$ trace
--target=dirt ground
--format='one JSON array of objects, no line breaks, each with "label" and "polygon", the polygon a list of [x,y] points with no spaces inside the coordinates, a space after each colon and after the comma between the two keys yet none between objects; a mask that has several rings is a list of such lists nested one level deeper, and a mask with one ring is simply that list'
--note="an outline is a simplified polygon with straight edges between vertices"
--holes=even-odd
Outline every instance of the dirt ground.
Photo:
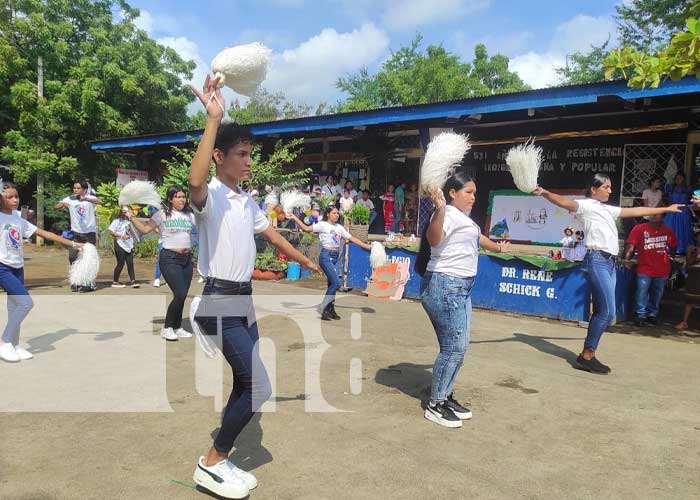
[{"label": "dirt ground", "polygon": [[[313,306],[325,287],[321,279],[301,282],[256,283],[255,291],[261,337],[276,348],[272,376],[276,386],[273,409],[255,418],[237,441],[232,457],[242,468],[255,472],[260,484],[250,498],[273,499],[421,499],[432,496],[466,499],[700,499],[700,336],[695,330],[678,334],[669,327],[677,317],[658,328],[631,328],[623,323],[604,336],[599,353],[602,360],[614,368],[610,376],[595,376],[571,368],[586,331],[575,324],[486,311],[474,311],[470,350],[456,384],[456,396],[470,404],[475,417],[460,429],[444,429],[423,419],[421,403],[428,395],[431,366],[437,350],[433,331],[417,301],[374,301],[354,292],[339,295],[337,308],[343,320],[328,323],[317,321]],[[193,487],[192,474],[198,456],[206,451],[219,424],[218,406],[230,391],[230,376],[225,366],[217,372],[224,377],[222,391],[210,390],[194,339],[165,344],[158,336],[170,289],[150,287],[154,263],[137,262],[137,277],[144,283],[140,290],[106,288],[111,281],[112,259],[104,259],[98,292],[80,295],[68,292],[66,253],[60,250],[27,249],[27,281],[36,304],[21,333],[36,358],[17,364],[0,363],[4,386],[0,398],[0,498],[15,500],[84,499],[184,499],[207,498]],[[194,297],[202,288],[195,279],[190,292]],[[315,320],[302,327],[301,315]]]}]

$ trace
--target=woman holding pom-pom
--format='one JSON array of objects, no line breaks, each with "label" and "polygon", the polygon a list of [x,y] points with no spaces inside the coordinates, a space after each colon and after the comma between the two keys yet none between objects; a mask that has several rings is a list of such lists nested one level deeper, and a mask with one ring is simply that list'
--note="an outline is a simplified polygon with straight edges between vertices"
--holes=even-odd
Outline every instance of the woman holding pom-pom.
[{"label": "woman holding pom-pom", "polygon": [[63,245],[77,251],[84,245],[66,239],[52,233],[39,228],[22,218],[18,209],[20,201],[16,185],[5,181],[2,185],[0,200],[0,238],[6,243],[0,246],[0,287],[7,293],[7,309],[8,317],[6,326],[0,340],[0,358],[7,362],[16,362],[33,358],[31,353],[19,345],[20,327],[22,322],[32,309],[33,302],[24,284],[24,271],[23,240],[35,234],[40,237]]},{"label": "woman holding pom-pom", "polygon": [[617,218],[640,217],[650,215],[680,212],[682,205],[674,204],[668,207],[659,208],[645,207],[623,208],[606,204],[612,190],[611,179],[606,174],[595,174],[587,185],[584,199],[573,200],[550,192],[540,187],[536,188],[533,193],[570,212],[574,212],[583,223],[586,236],[587,251],[583,261],[593,300],[593,314],[590,319],[583,349],[575,361],[575,368],[598,374],[609,374],[611,369],[598,360],[595,355],[600,340],[607,326],[614,320],[616,312],[615,290],[616,284],[616,274],[615,261],[619,253],[618,233],[615,221]]},{"label": "woman holding pom-pom", "polygon": [[339,210],[333,206],[328,206],[324,213],[324,220],[310,225],[306,224],[293,214],[287,214],[305,232],[319,233],[322,248],[319,260],[319,264],[327,278],[327,291],[322,303],[322,320],[341,319],[335,310],[334,304],[336,291],[342,286],[338,272],[339,249],[343,239],[356,244],[367,250],[371,249],[370,245],[363,242],[349,233],[342,225],[338,224]]},{"label": "woman holding pom-pom", "polygon": [[[471,314],[471,292],[476,276],[480,246],[495,253],[508,250],[509,243],[492,241],[482,234],[479,227],[468,215],[475,203],[476,187],[474,179],[465,173],[459,172],[448,177],[442,189],[433,188],[430,193],[435,209],[421,245],[416,265],[417,272],[423,275],[420,294],[422,305],[429,317],[437,335],[440,351],[433,366],[431,396],[424,414],[425,418],[442,426],[454,428],[462,425],[462,420],[471,418],[471,411],[460,404],[453,398],[453,387],[468,346]],[[422,268],[421,262],[427,262],[426,268]]]}]

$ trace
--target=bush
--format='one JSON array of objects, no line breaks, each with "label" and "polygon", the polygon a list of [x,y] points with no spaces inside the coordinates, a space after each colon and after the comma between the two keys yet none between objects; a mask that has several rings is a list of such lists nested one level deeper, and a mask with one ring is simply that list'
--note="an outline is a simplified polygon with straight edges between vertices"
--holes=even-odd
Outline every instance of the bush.
[{"label": "bush", "polygon": [[134,256],[140,258],[148,258],[155,259],[158,253],[158,238],[153,236],[150,237],[145,237],[138,242],[135,247],[134,252]]},{"label": "bush", "polygon": [[270,247],[261,253],[257,254],[255,262],[255,268],[270,271],[285,271],[287,268],[287,263],[282,261],[278,260],[275,248]]},{"label": "bush", "polygon": [[360,224],[365,225],[369,223],[370,214],[370,210],[366,207],[362,205],[355,204],[349,213],[349,217],[352,224]]}]

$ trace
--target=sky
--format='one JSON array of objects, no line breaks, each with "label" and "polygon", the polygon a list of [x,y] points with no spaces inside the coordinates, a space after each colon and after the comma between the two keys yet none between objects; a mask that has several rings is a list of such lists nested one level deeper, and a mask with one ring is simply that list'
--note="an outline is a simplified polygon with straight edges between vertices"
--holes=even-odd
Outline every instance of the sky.
[{"label": "sky", "polygon": [[[393,51],[409,43],[418,31],[423,35],[424,44],[441,45],[467,61],[472,60],[474,45],[484,42],[490,55],[500,53],[510,58],[510,69],[516,71],[526,83],[536,89],[559,83],[554,68],[564,65],[566,53],[586,50],[611,38],[615,44],[615,6],[622,0],[587,0],[583,1],[541,0],[530,1],[508,0],[248,0],[211,1],[158,0],[131,0],[129,4],[142,12],[136,24],[159,42],[172,47],[183,57],[198,62],[193,81],[200,86],[215,55],[225,47],[259,41],[273,50],[272,62],[263,86],[271,92],[283,91],[290,99],[315,105],[322,102],[334,103],[345,96],[335,87],[336,79],[366,67],[374,73]],[[240,97],[228,92],[225,96],[229,102]]]}]

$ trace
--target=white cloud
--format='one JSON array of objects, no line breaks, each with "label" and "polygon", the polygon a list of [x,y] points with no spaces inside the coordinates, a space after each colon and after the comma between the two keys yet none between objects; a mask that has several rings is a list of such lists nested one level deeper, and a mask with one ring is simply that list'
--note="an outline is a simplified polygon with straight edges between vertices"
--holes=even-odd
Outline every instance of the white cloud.
[{"label": "white cloud", "polygon": [[135,26],[140,29],[145,31],[150,34],[153,28],[153,18],[151,14],[147,10],[141,9],[139,17],[133,20]]},{"label": "white cloud", "polygon": [[271,91],[281,91],[294,100],[301,100],[314,104],[323,101],[335,101],[339,94],[334,84],[337,78],[366,66],[383,56],[389,44],[389,37],[371,23],[366,23],[351,32],[340,33],[330,28],[323,29],[319,34],[305,41],[295,48],[274,54],[272,64],[266,80],[263,85]]},{"label": "white cloud", "polygon": [[549,45],[550,52],[556,52],[566,54],[583,51],[588,51],[591,45],[601,45],[610,37],[614,37],[615,31],[615,25],[612,18],[608,17],[594,17],[583,15],[577,15],[577,16],[561,24],[556,28],[555,33]]},{"label": "white cloud", "polygon": [[510,60],[509,69],[518,73],[522,80],[527,84],[534,88],[541,88],[554,85],[560,82],[559,78],[555,72],[555,68],[562,67],[565,63],[565,56],[557,54],[542,54],[531,51],[525,54],[517,56]]},{"label": "white cloud", "polygon": [[424,0],[387,0],[381,20],[391,29],[411,29],[422,26],[454,20],[486,9],[490,4],[492,0],[432,0],[428,2]]},{"label": "white cloud", "polygon": [[511,59],[509,68],[519,74],[525,83],[535,88],[540,88],[562,83],[556,73],[555,68],[564,66],[566,62],[566,55],[575,52],[587,52],[592,45],[601,45],[610,37],[614,43],[615,26],[611,17],[594,17],[583,15],[578,15],[573,18],[557,26],[545,52],[537,52],[531,51],[517,55]]}]

